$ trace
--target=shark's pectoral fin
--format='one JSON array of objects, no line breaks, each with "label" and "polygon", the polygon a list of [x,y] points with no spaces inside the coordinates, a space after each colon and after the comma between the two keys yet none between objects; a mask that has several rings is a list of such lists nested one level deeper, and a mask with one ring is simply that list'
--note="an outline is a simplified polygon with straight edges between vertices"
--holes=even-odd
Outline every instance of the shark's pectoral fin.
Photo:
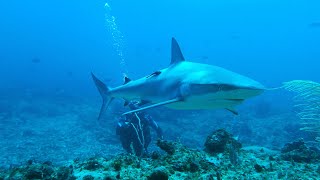
[{"label": "shark's pectoral fin", "polygon": [[147,106],[134,110],[123,113],[122,115],[124,115],[137,112],[152,108],[165,105],[181,101],[183,100],[180,98],[176,98],[174,99],[173,99],[166,101],[150,105],[151,106]]},{"label": "shark's pectoral fin", "polygon": [[239,114],[235,109],[231,108],[224,108],[229,111],[235,115],[238,115]]}]

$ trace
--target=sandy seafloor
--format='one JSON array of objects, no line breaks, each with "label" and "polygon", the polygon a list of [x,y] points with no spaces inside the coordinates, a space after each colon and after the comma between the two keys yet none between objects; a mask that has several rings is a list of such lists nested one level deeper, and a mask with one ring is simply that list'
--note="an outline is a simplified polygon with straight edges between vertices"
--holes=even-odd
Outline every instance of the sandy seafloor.
[{"label": "sandy seafloor", "polygon": [[[316,145],[311,141],[313,136],[305,132],[299,131],[300,125],[296,120],[294,113],[280,110],[275,113],[270,110],[267,103],[264,110],[257,110],[252,104],[244,105],[243,109],[247,108],[246,112],[236,117],[226,111],[176,111],[162,108],[149,111],[163,129],[165,139],[176,143],[178,153],[170,155],[156,147],[155,133],[153,136],[153,141],[149,148],[149,152],[159,152],[159,157],[155,158],[147,157],[139,158],[129,155],[125,155],[115,134],[115,128],[117,121],[116,113],[107,114],[105,123],[101,125],[96,122],[100,102],[82,99],[72,98],[66,102],[66,97],[61,96],[50,99],[44,97],[36,98],[29,96],[22,98],[11,98],[1,97],[0,102],[1,107],[0,118],[0,179],[37,179],[37,172],[42,175],[40,179],[153,179],[153,174],[159,172],[166,174],[169,179],[300,179],[320,179],[320,167],[319,160],[307,163],[290,161],[286,161],[281,158],[281,149],[285,144],[304,137],[308,145]],[[203,151],[206,138],[210,133],[220,128],[224,128],[244,145],[238,155],[240,160],[239,164],[234,165],[230,162],[228,154],[221,154],[211,155]],[[177,163],[187,164],[193,161],[199,166],[196,170],[184,169],[174,169]],[[122,102],[115,102],[110,111],[117,112]],[[121,168],[117,169],[113,166],[120,161]],[[35,176],[28,174],[31,169],[35,169]],[[87,163],[94,163],[93,168],[87,168]],[[257,170],[256,164],[262,167],[261,171]],[[44,173],[48,168],[52,170],[48,174]],[[61,175],[60,171],[66,171],[65,174]],[[67,170],[62,168],[67,166]]]}]

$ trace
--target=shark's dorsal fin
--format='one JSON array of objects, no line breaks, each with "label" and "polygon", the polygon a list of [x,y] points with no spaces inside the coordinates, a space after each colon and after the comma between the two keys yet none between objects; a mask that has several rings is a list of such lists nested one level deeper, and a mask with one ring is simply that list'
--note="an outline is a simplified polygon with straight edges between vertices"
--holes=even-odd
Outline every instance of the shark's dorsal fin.
[{"label": "shark's dorsal fin", "polygon": [[138,109],[126,112],[121,115],[124,115],[134,113],[148,109],[156,107],[161,106],[168,104],[169,104],[173,103],[178,102],[183,100],[180,98],[177,98],[173,99],[166,101],[150,105],[151,106],[146,106]]},{"label": "shark's dorsal fin", "polygon": [[178,43],[177,42],[175,38],[172,38],[171,53],[171,65],[178,63],[182,61],[185,61],[184,57],[182,53]]},{"label": "shark's dorsal fin", "polygon": [[124,78],[124,84],[126,84],[130,82],[132,80],[126,76]]}]

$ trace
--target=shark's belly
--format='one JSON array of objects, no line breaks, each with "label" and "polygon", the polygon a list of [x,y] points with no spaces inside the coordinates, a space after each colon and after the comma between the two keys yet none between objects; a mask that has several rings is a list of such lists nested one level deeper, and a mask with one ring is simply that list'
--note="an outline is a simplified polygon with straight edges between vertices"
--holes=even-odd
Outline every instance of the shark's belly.
[{"label": "shark's belly", "polygon": [[243,99],[222,99],[218,97],[210,95],[194,96],[190,97],[180,102],[178,102],[166,105],[168,107],[174,109],[184,109],[188,110],[195,109],[210,109],[227,108],[231,108],[242,103],[243,101]]}]

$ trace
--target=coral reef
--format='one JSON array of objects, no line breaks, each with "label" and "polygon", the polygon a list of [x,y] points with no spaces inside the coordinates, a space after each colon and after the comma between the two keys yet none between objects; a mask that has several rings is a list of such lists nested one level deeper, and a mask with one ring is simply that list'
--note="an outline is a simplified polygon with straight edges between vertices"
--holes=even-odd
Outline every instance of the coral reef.
[{"label": "coral reef", "polygon": [[161,166],[156,168],[155,168],[148,178],[148,180],[168,180],[169,178],[169,171],[165,168],[167,167]]},{"label": "coral reef", "polygon": [[298,139],[298,140],[291,143],[288,143],[282,148],[281,153],[281,157],[283,160],[290,161],[298,162],[302,163],[319,162],[320,160],[320,150],[314,147],[307,147],[303,139]]},{"label": "coral reef", "polygon": [[174,154],[175,150],[174,145],[173,143],[165,140],[158,139],[157,141],[157,145],[158,147],[166,152],[171,155]]},{"label": "coral reef", "polygon": [[13,168],[9,170],[6,174],[0,172],[0,176],[4,179],[25,179],[29,180],[34,179],[42,179],[46,180],[57,179],[64,179],[68,180],[77,179],[71,174],[73,174],[73,170],[72,166],[66,167],[68,166],[55,167],[45,162],[43,163],[31,163],[30,165],[30,161],[26,163],[28,164],[22,166]]},{"label": "coral reef", "polygon": [[218,129],[210,134],[207,138],[205,144],[205,150],[209,153],[214,153],[212,154],[219,153],[223,153],[228,147],[233,149],[238,150],[242,147],[241,143],[240,143],[233,138],[231,134],[229,134],[226,130],[222,129]]},{"label": "coral reef", "polygon": [[[78,158],[82,160],[90,157],[97,156],[108,157],[124,152],[114,131],[114,128],[117,122],[116,115],[107,113],[103,125],[98,124],[96,120],[99,103],[81,99],[63,98],[58,98],[52,99],[45,97],[32,97],[26,99],[22,98],[17,99],[4,97],[0,101],[4,101],[6,107],[5,112],[0,112],[0,140],[0,147],[0,167],[7,168],[18,166],[30,159],[40,162],[49,160],[58,165],[63,165],[67,160]],[[312,138],[307,139],[303,131],[298,131],[301,126],[297,126],[296,117],[291,114],[279,114],[263,118],[258,118],[254,116],[256,115],[245,108],[240,115],[235,117],[231,114],[223,111],[187,111],[176,111],[165,109],[166,113],[162,113],[162,106],[157,110],[150,110],[150,113],[163,129],[165,135],[165,139],[179,142],[191,148],[202,148],[204,139],[215,129],[223,128],[229,132],[237,136],[239,141],[245,146],[252,145],[256,145],[266,147],[273,149],[280,149],[284,144],[298,138],[302,137],[309,142]],[[149,150],[157,150],[155,143],[151,143]],[[231,155],[235,161],[238,151],[234,151]],[[118,111],[114,104],[110,107],[112,111]],[[157,158],[156,152],[152,158]]]},{"label": "coral reef", "polygon": [[[143,158],[128,154],[120,154],[111,158],[95,157],[82,160],[76,159],[67,163],[62,166],[56,166],[49,162],[40,163],[29,160],[25,165],[0,171],[0,179],[62,179],[71,180],[75,179],[84,180],[94,180],[103,179],[107,180],[126,179],[158,180],[175,179],[198,179],[202,180],[213,179],[287,179],[319,179],[320,176],[318,163],[305,163],[297,162],[293,163],[281,159],[282,154],[278,151],[274,151],[260,147],[246,147],[239,149],[240,153],[238,154],[240,161],[236,164],[231,163],[230,152],[227,147],[224,152],[214,154],[199,150],[194,150],[186,147],[179,142],[162,141],[159,145],[163,145],[162,143],[169,145],[172,150],[168,151],[156,152],[150,153],[150,157],[143,157]],[[297,149],[290,146],[296,146],[301,147],[301,142],[288,144],[285,149],[292,150]],[[220,130],[214,134],[224,135],[227,133]],[[152,158],[153,153],[157,154],[157,158]],[[231,137],[233,135],[227,134]]]},{"label": "coral reef", "polygon": [[[226,113],[219,113],[204,111],[198,112],[168,111],[161,113],[150,110],[163,128],[166,140],[159,140],[149,146],[149,156],[139,158],[129,154],[122,154],[123,151],[114,131],[116,121],[114,115],[107,114],[104,129],[95,122],[98,107],[87,105],[83,103],[74,104],[64,101],[54,104],[52,100],[34,101],[17,103],[17,110],[10,110],[0,113],[0,147],[0,180],[19,179],[96,179],[104,179],[108,180],[125,179],[218,179],[320,179],[319,152],[315,147],[309,147],[310,139],[304,138],[306,143],[299,141],[288,144],[280,151],[285,142],[290,142],[298,137],[303,137],[302,133],[298,133],[300,126],[294,121],[295,117],[291,114],[257,117],[249,111],[236,117]],[[42,103],[43,106],[36,108],[28,108]],[[217,132],[210,131],[218,128]],[[231,134],[235,134],[239,138],[236,138]],[[288,119],[285,123],[282,119]],[[171,119],[167,118],[169,113]]]}]

